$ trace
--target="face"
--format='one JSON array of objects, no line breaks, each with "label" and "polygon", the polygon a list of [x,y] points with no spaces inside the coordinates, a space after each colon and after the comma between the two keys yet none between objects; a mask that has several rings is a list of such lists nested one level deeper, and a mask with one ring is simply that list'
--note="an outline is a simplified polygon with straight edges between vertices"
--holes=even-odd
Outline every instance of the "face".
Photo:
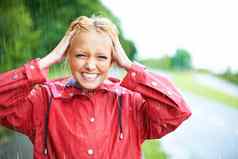
[{"label": "face", "polygon": [[107,77],[108,72],[111,66],[112,60],[112,54],[111,56],[112,48],[112,42],[109,36],[105,33],[100,33],[95,31],[95,30],[91,30],[89,31],[81,32],[75,36],[72,40],[69,50],[68,55],[68,61],[70,65],[71,71],[74,77],[81,86],[81,87],[85,89],[90,90],[97,88]]}]

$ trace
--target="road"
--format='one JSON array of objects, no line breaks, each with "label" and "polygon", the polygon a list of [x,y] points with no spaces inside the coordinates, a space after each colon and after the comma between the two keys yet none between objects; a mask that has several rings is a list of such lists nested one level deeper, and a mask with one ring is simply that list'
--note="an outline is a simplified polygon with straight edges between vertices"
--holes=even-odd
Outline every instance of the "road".
[{"label": "road", "polygon": [[195,96],[189,93],[184,93],[185,98],[189,104],[193,114],[189,120],[184,123],[174,132],[164,137],[161,141],[162,147],[167,153],[170,157],[170,159],[238,159],[238,126],[237,122],[238,118],[238,110],[230,107],[223,104],[218,103],[214,101],[209,101],[207,98]]},{"label": "road", "polygon": [[29,139],[25,136],[20,134],[20,133],[15,132],[15,134],[11,137],[9,142],[1,144],[0,145],[0,159],[31,159],[33,158],[32,149],[33,148],[31,143]]},{"label": "road", "polygon": [[193,79],[200,83],[200,84],[204,85],[217,89],[222,90],[224,92],[234,96],[238,97],[238,89],[237,85],[235,85],[222,79],[220,79],[212,75],[202,74],[193,74]]}]

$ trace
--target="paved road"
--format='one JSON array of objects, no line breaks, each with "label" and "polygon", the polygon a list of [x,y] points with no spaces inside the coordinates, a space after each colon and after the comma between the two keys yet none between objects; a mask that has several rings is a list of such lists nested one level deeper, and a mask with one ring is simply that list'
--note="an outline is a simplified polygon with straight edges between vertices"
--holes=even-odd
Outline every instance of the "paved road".
[{"label": "paved road", "polygon": [[179,128],[174,132],[168,135],[161,139],[162,145],[165,151],[169,154],[171,159],[238,159],[238,126],[237,122],[238,118],[238,110],[213,101],[209,101],[208,99],[202,97],[198,97],[193,95],[189,93],[185,93],[184,95],[191,107],[193,114],[191,118],[187,121]]},{"label": "paved road", "polygon": [[31,143],[29,139],[23,135],[19,134],[20,133],[15,133],[10,139],[10,141],[4,144],[0,144],[0,159],[31,159],[33,158],[32,149],[33,148]]},{"label": "paved road", "polygon": [[193,74],[193,79],[200,83],[200,84],[207,85],[207,86],[221,90],[226,93],[234,96],[238,97],[238,89],[237,85],[235,85],[231,83],[224,80],[218,78],[212,75],[198,74]]}]

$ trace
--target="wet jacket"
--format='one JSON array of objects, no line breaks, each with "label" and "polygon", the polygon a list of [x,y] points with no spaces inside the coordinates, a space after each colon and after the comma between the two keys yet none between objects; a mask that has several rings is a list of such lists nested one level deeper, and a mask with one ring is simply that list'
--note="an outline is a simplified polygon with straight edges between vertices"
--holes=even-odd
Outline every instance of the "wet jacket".
[{"label": "wet jacket", "polygon": [[128,70],[127,74],[121,82],[115,79],[107,80],[96,89],[94,91],[86,92],[82,90],[73,78],[67,78],[50,81],[45,77],[40,69],[36,60],[33,60],[19,68],[0,75],[0,124],[20,132],[28,136],[34,145],[34,159],[120,159],[139,159],[141,156],[141,144],[147,139],[158,139],[174,130],[186,119],[191,115],[191,113],[182,97],[175,87],[165,77],[148,72],[145,68],[135,64]]}]

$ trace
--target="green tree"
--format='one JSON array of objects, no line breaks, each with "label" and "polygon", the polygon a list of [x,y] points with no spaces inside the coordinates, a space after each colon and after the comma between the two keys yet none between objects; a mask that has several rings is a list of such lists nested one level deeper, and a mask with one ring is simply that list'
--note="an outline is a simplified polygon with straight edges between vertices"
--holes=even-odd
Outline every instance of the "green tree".
[{"label": "green tree", "polygon": [[217,75],[221,77],[222,77],[222,78],[231,82],[233,82],[233,83],[238,85],[238,72],[232,72],[231,68],[229,66],[224,73],[220,74]]},{"label": "green tree", "polygon": [[29,59],[43,56],[52,50],[63,36],[69,25],[72,20],[81,15],[91,16],[94,15],[101,15],[109,18],[118,26],[120,33],[120,39],[123,47],[130,58],[133,59],[136,53],[136,48],[133,42],[125,38],[120,26],[120,21],[98,0],[49,0],[36,0],[32,1],[26,0],[9,0],[7,1],[0,1],[0,72],[15,68],[23,64]]},{"label": "green tree", "polygon": [[187,70],[192,68],[192,59],[190,54],[187,50],[183,49],[177,49],[175,54],[172,58],[171,60],[172,68],[182,70]]},{"label": "green tree", "polygon": [[30,59],[31,57],[31,50],[35,47],[37,47],[37,39],[39,39],[39,32],[35,30],[34,32],[32,29],[32,22],[31,18],[24,5],[23,4],[19,4],[17,5],[13,5],[5,7],[6,8],[1,8],[0,13],[1,11],[0,28],[0,44],[1,42],[0,49],[1,49],[0,54],[0,65],[1,63],[0,71],[6,70],[15,67],[19,66],[26,59]]},{"label": "green tree", "polygon": [[152,68],[158,69],[162,69],[167,70],[171,69],[171,57],[167,56],[169,55],[165,55],[160,58],[150,58],[139,61],[141,62],[145,65]]}]

